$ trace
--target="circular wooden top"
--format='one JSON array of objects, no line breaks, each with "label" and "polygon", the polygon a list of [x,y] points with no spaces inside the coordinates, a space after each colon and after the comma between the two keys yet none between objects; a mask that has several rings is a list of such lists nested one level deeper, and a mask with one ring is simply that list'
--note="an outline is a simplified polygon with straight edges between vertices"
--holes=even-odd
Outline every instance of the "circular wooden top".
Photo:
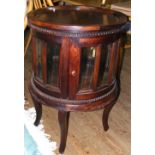
[{"label": "circular wooden top", "polygon": [[83,31],[97,30],[101,30],[113,28],[118,28],[118,27],[123,25],[128,21],[128,17],[125,15],[119,12],[114,11],[107,9],[100,8],[87,6],[58,6],[54,7],[49,7],[40,9],[33,11],[28,14],[28,19],[30,27],[33,25],[38,26],[44,28],[59,30]]}]

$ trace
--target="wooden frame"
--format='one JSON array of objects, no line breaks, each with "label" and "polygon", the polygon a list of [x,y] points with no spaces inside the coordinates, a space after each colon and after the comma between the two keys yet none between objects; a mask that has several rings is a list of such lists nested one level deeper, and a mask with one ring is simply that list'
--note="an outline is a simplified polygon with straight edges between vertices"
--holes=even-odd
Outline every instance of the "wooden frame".
[{"label": "wooden frame", "polygon": [[[29,88],[32,97],[34,102],[37,114],[35,125],[38,125],[41,118],[42,111],[41,106],[43,104],[55,108],[59,111],[58,116],[61,132],[61,139],[59,152],[63,153],[65,149],[68,129],[69,113],[72,111],[90,111],[104,109],[102,121],[105,132],[109,129],[108,122],[109,114],[119,95],[120,90],[118,73],[120,73],[119,67],[120,61],[119,49],[120,45],[120,40],[122,36],[128,28],[128,18],[123,14],[110,10],[106,9],[82,6],[57,6],[59,7],[47,8],[33,12],[28,15],[29,21],[29,25],[32,31],[32,36],[40,39],[43,43],[42,57],[43,71],[43,79],[38,80],[37,74],[35,76],[35,70],[37,65],[37,52],[36,48],[37,44],[33,40],[33,73]],[[61,44],[60,52],[59,71],[59,85],[58,87],[48,84],[46,79],[47,73],[46,60],[47,55],[46,54],[47,46],[46,42],[53,44]],[[111,43],[112,48],[107,51],[110,53],[108,77],[108,82],[101,86],[98,86],[98,82],[100,74],[100,70],[104,67],[100,65],[102,57],[102,45],[107,46]],[[79,79],[85,69],[89,69],[93,67],[91,76],[92,80],[92,84],[91,88],[83,89],[79,87],[80,83]],[[82,64],[81,57],[83,57],[87,67],[81,68]],[[94,48],[95,54],[90,52],[88,55],[90,46]],[[86,55],[82,56],[83,48],[86,48]],[[102,14],[106,15],[106,21],[102,22],[103,18]],[[109,16],[115,21],[108,20]],[[93,18],[90,9],[93,14],[97,19]],[[36,14],[41,17],[37,20]],[[89,18],[85,19],[85,14]],[[116,17],[120,20],[115,20]],[[72,11],[71,15],[69,11]],[[46,18],[40,18],[46,16]],[[89,80],[89,73],[88,78]]]}]

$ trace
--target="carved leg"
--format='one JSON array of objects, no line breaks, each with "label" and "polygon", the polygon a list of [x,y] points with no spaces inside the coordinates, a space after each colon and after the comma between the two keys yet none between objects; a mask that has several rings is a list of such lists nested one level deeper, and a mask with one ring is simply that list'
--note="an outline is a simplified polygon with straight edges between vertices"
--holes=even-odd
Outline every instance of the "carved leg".
[{"label": "carved leg", "polygon": [[104,108],[102,120],[104,130],[107,131],[109,128],[108,122],[109,114],[115,103],[115,102],[108,105]]},{"label": "carved leg", "polygon": [[42,104],[41,104],[38,102],[34,101],[34,104],[36,112],[36,119],[34,123],[35,126],[38,126],[40,122],[42,115]]},{"label": "carved leg", "polygon": [[70,112],[60,111],[58,113],[58,117],[61,133],[61,137],[59,151],[61,153],[63,153],[65,149],[66,145],[67,136],[68,130],[69,120],[69,116]]}]

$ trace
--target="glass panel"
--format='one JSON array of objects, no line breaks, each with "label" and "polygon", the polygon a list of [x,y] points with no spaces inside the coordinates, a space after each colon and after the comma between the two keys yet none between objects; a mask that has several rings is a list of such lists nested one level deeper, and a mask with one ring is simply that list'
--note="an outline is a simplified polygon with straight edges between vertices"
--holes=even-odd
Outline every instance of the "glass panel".
[{"label": "glass panel", "polygon": [[43,44],[41,40],[37,38],[36,39],[36,45],[37,59],[37,65],[36,76],[40,79],[42,79],[42,50]]},{"label": "glass panel", "polygon": [[112,44],[108,44],[110,45],[103,45],[101,51],[101,60],[100,65],[99,76],[98,85],[99,87],[107,84],[108,80],[109,66],[110,62],[110,58],[111,48]]},{"label": "glass panel", "polygon": [[95,53],[95,49],[94,47],[90,47],[88,48],[82,48],[81,55],[81,59],[80,74],[80,83],[79,85],[80,89],[91,89],[92,87],[93,72],[94,68]]},{"label": "glass panel", "polygon": [[54,43],[53,44],[49,43],[47,45],[47,83],[52,84],[54,86],[58,86],[58,81],[59,65],[59,60],[60,48],[60,44]]}]

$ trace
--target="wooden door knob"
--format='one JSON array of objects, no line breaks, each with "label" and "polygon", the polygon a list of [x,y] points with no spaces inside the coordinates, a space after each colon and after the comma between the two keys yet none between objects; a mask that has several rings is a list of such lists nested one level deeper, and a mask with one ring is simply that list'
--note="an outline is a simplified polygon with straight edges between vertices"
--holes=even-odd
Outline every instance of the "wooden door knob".
[{"label": "wooden door knob", "polygon": [[72,76],[75,76],[76,75],[76,71],[74,70],[71,72]]}]

